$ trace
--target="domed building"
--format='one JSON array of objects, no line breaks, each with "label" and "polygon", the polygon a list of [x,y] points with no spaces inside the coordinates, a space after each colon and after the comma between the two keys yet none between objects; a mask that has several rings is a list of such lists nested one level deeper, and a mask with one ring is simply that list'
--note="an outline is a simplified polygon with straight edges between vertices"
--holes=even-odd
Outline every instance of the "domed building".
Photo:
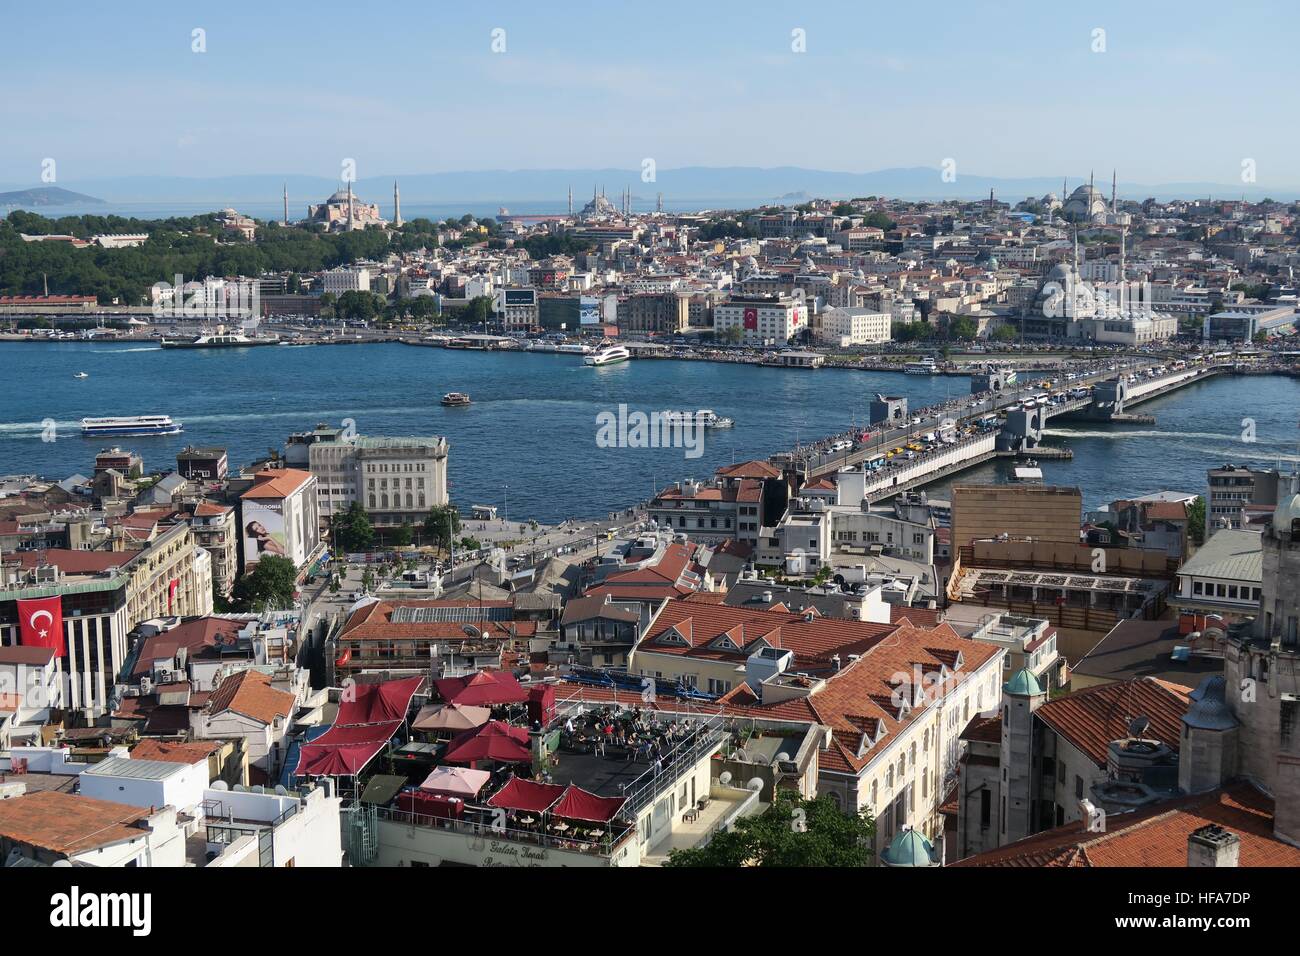
[{"label": "domed building", "polygon": [[1068,196],[1063,205],[1063,212],[1066,217],[1076,222],[1085,222],[1097,224],[1105,224],[1109,210],[1108,205],[1102,193],[1090,183],[1078,187]]},{"label": "domed building", "polygon": [[887,848],[881,853],[880,861],[883,866],[894,868],[919,867],[938,867],[941,862],[941,854],[922,833],[909,826],[898,833]]},{"label": "domed building", "polygon": [[339,189],[323,203],[308,206],[308,222],[322,224],[330,231],[345,231],[366,228],[371,225],[387,225],[386,221],[381,218],[379,205],[366,203],[354,199],[350,181],[345,189]]},{"label": "domed building", "polygon": [[593,199],[582,207],[578,215],[579,219],[584,221],[589,220],[612,219],[619,215],[617,207],[607,199],[603,192],[598,193],[593,190]]}]

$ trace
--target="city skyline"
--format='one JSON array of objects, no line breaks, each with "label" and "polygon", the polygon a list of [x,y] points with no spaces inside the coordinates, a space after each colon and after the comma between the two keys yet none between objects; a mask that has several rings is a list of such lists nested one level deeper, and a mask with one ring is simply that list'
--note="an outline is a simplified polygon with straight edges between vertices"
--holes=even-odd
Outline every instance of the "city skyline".
[{"label": "city skyline", "polygon": [[[640,168],[648,158],[662,171],[694,167],[797,167],[856,172],[951,164],[955,174],[1010,178],[1107,176],[1114,167],[1132,184],[1209,183],[1287,193],[1300,183],[1287,163],[1300,141],[1294,130],[1275,121],[1267,92],[1271,65],[1282,54],[1295,12],[1276,4],[1257,4],[1254,18],[1211,6],[1134,8],[1109,5],[1061,13],[1014,2],[996,18],[975,10],[861,10],[839,4],[804,12],[771,5],[703,9],[668,3],[646,14],[573,4],[561,15],[510,5],[484,13],[393,5],[375,30],[338,4],[323,4],[315,18],[240,4],[198,12],[163,10],[126,26],[105,11],[13,11],[7,25],[16,42],[4,68],[10,94],[0,111],[14,147],[0,161],[0,183],[14,188],[41,184],[45,160],[56,161],[56,183],[69,185],[121,177],[203,177],[294,174],[338,178],[344,159],[355,160],[357,178],[511,169]],[[1194,85],[1188,79],[1230,75],[1232,81]],[[53,59],[44,36],[56,37],[64,55]]]}]

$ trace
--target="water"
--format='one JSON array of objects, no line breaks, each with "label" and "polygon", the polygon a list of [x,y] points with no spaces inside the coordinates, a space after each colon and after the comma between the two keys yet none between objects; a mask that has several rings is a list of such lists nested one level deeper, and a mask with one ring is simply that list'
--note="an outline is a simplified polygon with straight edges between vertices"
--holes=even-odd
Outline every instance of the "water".
[{"label": "water", "polygon": [[[102,441],[82,439],[77,422],[85,416],[170,414],[186,426],[183,435],[124,438],[119,443],[142,454],[147,469],[167,469],[185,444],[225,446],[233,469],[282,446],[289,433],[351,418],[362,435],[447,435],[452,499],[460,506],[495,504],[517,518],[553,522],[569,517],[597,517],[649,497],[653,489],[686,477],[705,477],[721,465],[758,457],[864,423],[873,393],[906,394],[914,407],[967,393],[967,379],[837,370],[782,370],[735,364],[655,360],[588,369],[578,356],[445,350],[394,344],[174,351],[140,343],[0,343],[0,474],[35,473],[58,479],[78,472],[89,475]],[[1042,461],[1045,482],[1080,486],[1087,506],[1166,489],[1204,493],[1206,468],[1227,462],[1267,465],[1295,461],[1300,381],[1286,378],[1220,376],[1138,407],[1157,417],[1157,425],[1054,424],[1046,441],[1074,448],[1074,461]],[[621,404],[644,411],[709,407],[736,420],[735,428],[707,432],[702,457],[687,460],[682,449],[625,449],[596,447],[597,415]],[[957,480],[1002,480],[1009,465],[997,460],[962,473]],[[473,406],[443,409],[440,396],[452,390],[471,393]],[[1257,442],[1240,440],[1245,417],[1254,418]],[[45,420],[56,422],[54,442],[41,440]]]}]

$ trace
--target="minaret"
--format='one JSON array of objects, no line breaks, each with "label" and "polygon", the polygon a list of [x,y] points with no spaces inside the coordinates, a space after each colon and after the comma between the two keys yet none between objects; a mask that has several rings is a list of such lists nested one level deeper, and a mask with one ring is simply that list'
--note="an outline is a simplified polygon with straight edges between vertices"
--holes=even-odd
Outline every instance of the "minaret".
[{"label": "minaret", "polygon": [[663,214],[663,199],[662,192],[657,193],[657,199],[656,210],[658,214]]},{"label": "minaret", "polygon": [[400,193],[398,183],[395,179],[394,184],[394,227],[401,228],[403,224],[400,208]]},{"label": "minaret", "polygon": [[353,198],[351,180],[349,179],[347,184],[348,188],[347,203],[348,203],[347,220],[347,227],[350,232],[353,228],[354,223],[353,206]]},{"label": "minaret", "polygon": [[1113,215],[1117,213],[1117,170],[1113,170],[1112,183],[1112,190],[1111,211]]},{"label": "minaret", "polygon": [[283,187],[283,218],[285,227],[289,225],[289,221],[287,184],[287,180]]},{"label": "minaret", "polygon": [[568,215],[571,216],[573,215],[573,196],[572,187],[573,186],[569,185],[568,190]]}]

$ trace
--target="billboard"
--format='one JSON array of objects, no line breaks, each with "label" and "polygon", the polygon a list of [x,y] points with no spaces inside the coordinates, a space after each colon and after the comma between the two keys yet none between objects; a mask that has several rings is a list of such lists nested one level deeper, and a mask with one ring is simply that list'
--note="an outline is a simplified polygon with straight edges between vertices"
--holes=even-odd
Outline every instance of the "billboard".
[{"label": "billboard", "polygon": [[503,305],[507,307],[516,306],[533,306],[536,302],[536,291],[532,289],[526,290],[504,290],[502,299]]},{"label": "billboard", "polygon": [[581,296],[579,303],[579,317],[581,326],[595,326],[601,324],[601,317],[600,300],[593,296]]},{"label": "billboard", "polygon": [[251,499],[243,501],[241,532],[245,569],[250,571],[263,556],[270,555],[293,559],[289,552],[283,513],[283,500],[272,499],[264,500]]}]

